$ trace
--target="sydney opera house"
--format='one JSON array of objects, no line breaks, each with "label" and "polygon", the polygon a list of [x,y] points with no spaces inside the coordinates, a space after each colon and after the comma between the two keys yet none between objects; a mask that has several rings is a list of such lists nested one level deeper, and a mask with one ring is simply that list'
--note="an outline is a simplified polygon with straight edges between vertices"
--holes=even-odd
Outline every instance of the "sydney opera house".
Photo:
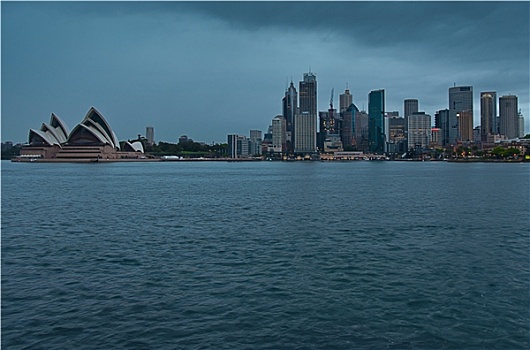
[{"label": "sydney opera house", "polygon": [[21,149],[20,159],[39,159],[63,161],[86,160],[96,161],[103,160],[120,160],[145,158],[142,144],[138,142],[133,143],[126,141],[120,143],[110,126],[101,113],[92,106],[81,123],[80,123],[70,131],[66,124],[56,115],[52,113],[49,124],[43,123],[40,130],[30,128],[28,144]]}]

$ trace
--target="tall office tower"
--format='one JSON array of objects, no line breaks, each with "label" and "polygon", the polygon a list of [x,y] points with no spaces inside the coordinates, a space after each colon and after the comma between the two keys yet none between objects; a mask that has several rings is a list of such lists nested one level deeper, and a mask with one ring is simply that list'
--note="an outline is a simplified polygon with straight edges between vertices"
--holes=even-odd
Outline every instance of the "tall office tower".
[{"label": "tall office tower", "polygon": [[298,104],[298,94],[296,89],[292,81],[291,81],[290,85],[287,89],[284,97],[282,100],[283,107],[282,112],[283,110],[283,116],[286,121],[286,128],[287,132],[291,132],[295,129],[293,127],[294,117],[297,112]]},{"label": "tall office tower", "polygon": [[317,84],[316,77],[313,73],[309,72],[310,73],[304,73],[304,80],[299,82],[299,114],[308,113],[315,116],[317,115]]},{"label": "tall office tower", "polygon": [[435,128],[441,129],[440,130],[441,136],[441,142],[442,146],[450,145],[451,144],[455,142],[450,142],[450,128],[449,115],[449,111],[448,109],[444,109],[444,110],[437,111],[435,114]]},{"label": "tall office tower", "polygon": [[481,108],[480,112],[481,116],[481,141],[486,143],[488,134],[497,134],[496,121],[497,110],[496,105],[497,101],[496,92],[481,92],[480,102],[481,104]]},{"label": "tall office tower", "polygon": [[457,113],[458,129],[459,140],[464,141],[474,141],[473,130],[473,115],[471,111],[461,111],[463,112]]},{"label": "tall office tower", "polygon": [[354,137],[356,146],[358,150],[365,152],[369,151],[369,117],[366,111],[360,111],[355,114],[354,125]]},{"label": "tall office tower", "polygon": [[518,117],[519,125],[518,123],[518,128],[519,138],[523,138],[525,135],[524,122],[524,118],[522,114],[521,110],[519,110]]},{"label": "tall office tower", "polygon": [[384,140],[385,142],[384,129],[384,121],[385,99],[384,89],[372,91],[369,94],[369,150],[373,153],[383,153],[385,150]]},{"label": "tall office tower", "polygon": [[316,153],[317,149],[317,127],[316,114],[312,114],[308,112],[304,112],[295,115],[295,122],[294,153]]},{"label": "tall office tower", "polygon": [[408,115],[415,113],[419,111],[419,103],[418,99],[405,99],[404,102],[404,112],[403,116],[405,119],[405,131],[407,131],[408,125]]},{"label": "tall office tower", "polygon": [[409,115],[408,122],[408,149],[427,148],[429,145],[431,138],[432,129],[431,122],[431,117],[429,114],[425,114],[425,112],[417,112]]},{"label": "tall office tower", "polygon": [[283,116],[279,115],[272,120],[272,140],[273,152],[278,153],[282,153],[286,152],[286,120]]},{"label": "tall office tower", "polygon": [[347,88],[344,93],[339,96],[339,103],[340,113],[344,112],[345,111],[349,108],[353,101],[353,97],[350,93],[350,90]]},{"label": "tall office tower", "polygon": [[147,144],[152,145],[154,144],[154,127],[147,126],[146,129],[146,134]]},{"label": "tall office tower", "polygon": [[341,112],[342,122],[342,126],[340,136],[344,147],[354,145],[355,121],[355,116],[359,111],[355,104],[351,103],[349,107],[345,111]]},{"label": "tall office tower", "polygon": [[473,120],[473,90],[472,86],[456,86],[449,89],[449,118],[450,128],[449,133],[450,143],[454,144],[456,140],[462,140],[461,135],[458,134],[458,125],[457,114],[470,113],[471,120]]},{"label": "tall office tower", "polygon": [[505,135],[508,139],[512,139],[517,138],[519,134],[518,127],[519,122],[518,119],[518,100],[517,96],[513,95],[507,95],[499,98],[499,114],[500,134]]}]

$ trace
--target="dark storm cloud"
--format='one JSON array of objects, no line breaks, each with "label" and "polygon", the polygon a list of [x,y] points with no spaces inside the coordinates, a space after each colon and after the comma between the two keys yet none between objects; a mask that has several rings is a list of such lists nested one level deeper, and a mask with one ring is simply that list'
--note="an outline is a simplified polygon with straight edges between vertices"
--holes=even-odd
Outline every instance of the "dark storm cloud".
[{"label": "dark storm cloud", "polygon": [[[529,2],[238,2],[2,2],[2,139],[25,140],[28,128],[36,128],[55,111],[72,126],[80,120],[92,104],[100,109],[122,139],[135,137],[137,133],[144,133],[146,125],[153,125],[158,140],[175,141],[181,133],[203,141],[225,141],[227,132],[247,133],[250,128],[265,129],[275,115],[281,112],[281,101],[286,83],[292,77],[295,84],[310,67],[318,76],[319,111],[328,108],[330,90],[334,87],[337,96],[348,83],[358,107],[366,106],[369,90],[383,88],[387,91],[387,110],[402,110],[403,98],[420,98],[420,108],[431,114],[447,106],[447,88],[455,83],[474,86],[476,99],[480,91],[495,90],[500,95],[510,93],[518,95],[523,114],[528,118]],[[476,101],[475,123],[479,114]]]}]

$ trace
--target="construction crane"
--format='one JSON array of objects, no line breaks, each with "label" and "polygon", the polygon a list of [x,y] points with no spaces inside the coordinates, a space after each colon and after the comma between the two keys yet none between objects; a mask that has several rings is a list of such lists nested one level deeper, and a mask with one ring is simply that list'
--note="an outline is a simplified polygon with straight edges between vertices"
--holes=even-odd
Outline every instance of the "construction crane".
[{"label": "construction crane", "polygon": [[334,90],[334,86],[331,91],[330,106],[330,110],[333,110],[333,102]]}]

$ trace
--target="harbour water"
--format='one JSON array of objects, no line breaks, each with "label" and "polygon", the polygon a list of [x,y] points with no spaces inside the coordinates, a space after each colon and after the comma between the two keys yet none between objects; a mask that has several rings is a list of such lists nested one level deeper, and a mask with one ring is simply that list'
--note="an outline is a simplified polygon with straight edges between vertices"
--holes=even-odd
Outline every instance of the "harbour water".
[{"label": "harbour water", "polygon": [[21,349],[529,349],[529,337],[529,169],[528,164],[462,164],[442,162],[265,162],[229,163],[219,162],[74,164],[2,163],[1,191],[2,265],[2,349]]}]

